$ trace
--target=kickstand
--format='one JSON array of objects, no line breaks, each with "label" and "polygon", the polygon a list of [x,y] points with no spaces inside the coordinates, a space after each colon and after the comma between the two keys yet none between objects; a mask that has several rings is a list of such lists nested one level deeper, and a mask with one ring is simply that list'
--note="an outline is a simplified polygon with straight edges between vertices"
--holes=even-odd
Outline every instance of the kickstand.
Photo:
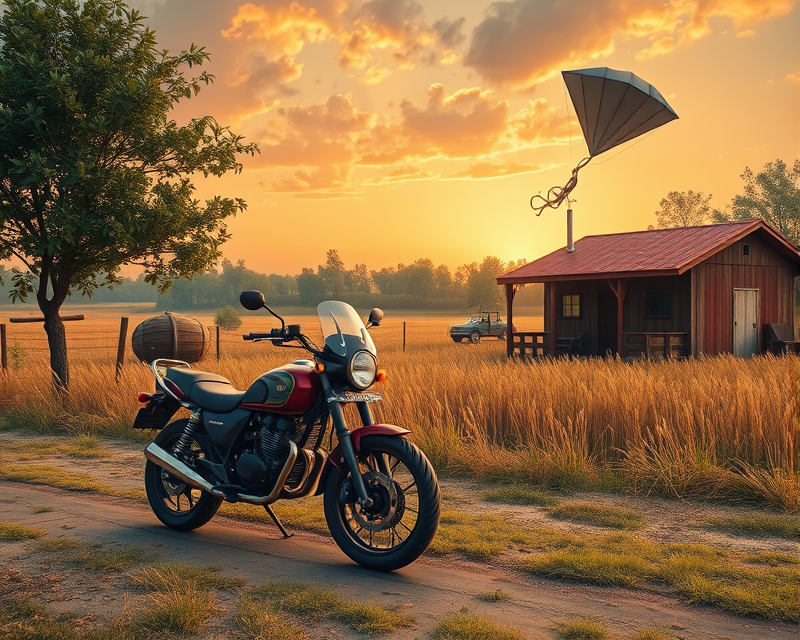
[{"label": "kickstand", "polygon": [[289,538],[293,536],[293,533],[288,533],[276,515],[271,509],[269,505],[263,505],[267,513],[278,528],[285,538]]}]

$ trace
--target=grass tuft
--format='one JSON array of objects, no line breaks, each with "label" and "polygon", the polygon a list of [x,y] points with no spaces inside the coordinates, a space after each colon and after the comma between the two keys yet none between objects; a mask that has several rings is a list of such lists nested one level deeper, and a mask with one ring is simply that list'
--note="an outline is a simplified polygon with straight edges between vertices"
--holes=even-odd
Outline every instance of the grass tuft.
[{"label": "grass tuft", "polygon": [[74,632],[65,618],[55,618],[51,616],[41,607],[27,600],[17,601],[0,608],[0,636],[5,640],[78,640],[79,636]]},{"label": "grass tuft", "polygon": [[467,613],[455,613],[449,615],[436,626],[433,633],[436,640],[523,640],[520,632],[505,626],[485,616]]},{"label": "grass tuft", "polygon": [[168,591],[175,585],[185,585],[200,591],[211,591],[217,589],[222,589],[234,591],[243,587],[246,581],[242,576],[225,576],[220,573],[221,569],[220,565],[211,565],[204,567],[200,567],[186,563],[160,563],[153,566],[144,568],[130,578],[133,583],[145,591],[159,593]]},{"label": "grass tuft", "polygon": [[602,506],[584,502],[565,502],[546,510],[551,517],[577,523],[630,531],[641,529],[644,524],[644,517],[639,513],[631,509],[613,506]]},{"label": "grass tuft", "polygon": [[189,633],[197,633],[203,630],[208,620],[217,612],[216,599],[212,592],[200,589],[190,583],[180,583],[150,595],[149,600],[151,604],[142,614],[139,623],[141,627],[150,632],[159,634],[168,633],[184,634]]},{"label": "grass tuft", "polygon": [[550,506],[554,505],[558,502],[552,495],[545,491],[528,486],[519,484],[512,484],[510,485],[500,486],[485,492],[482,497],[486,501],[492,502],[530,506]]},{"label": "grass tuft", "polygon": [[34,528],[18,523],[7,521],[0,521],[0,541],[17,541],[27,539],[35,539],[44,536],[47,532],[41,529]]},{"label": "grass tuft", "polygon": [[743,535],[770,536],[791,539],[800,538],[800,515],[789,515],[762,513],[749,513],[735,516],[708,518],[703,526],[713,530]]},{"label": "grass tuft", "polygon": [[363,633],[371,634],[386,634],[415,624],[414,618],[398,610],[372,603],[344,599],[332,590],[301,581],[281,582],[274,581],[253,589],[250,595],[258,601],[267,603],[279,611],[308,617],[314,620],[333,619],[342,622]]},{"label": "grass tuft", "polygon": [[308,635],[299,627],[293,624],[267,604],[255,598],[248,596],[244,596],[239,600],[234,616],[234,623],[247,637],[259,640],[308,640]]},{"label": "grass tuft", "polygon": [[609,638],[609,633],[606,627],[600,619],[591,617],[582,620],[571,622],[564,622],[556,625],[556,630],[559,640],[604,640]]},{"label": "grass tuft", "polygon": [[502,553],[514,545],[526,545],[532,543],[533,538],[525,529],[501,516],[488,514],[476,516],[463,512],[455,511],[443,511],[441,517],[439,530],[427,552],[436,555],[444,555],[450,553],[458,553],[472,560],[487,560]]},{"label": "grass tuft", "polygon": [[498,589],[499,590],[484,592],[476,595],[476,598],[484,602],[503,602],[511,600],[511,596],[508,592]]}]

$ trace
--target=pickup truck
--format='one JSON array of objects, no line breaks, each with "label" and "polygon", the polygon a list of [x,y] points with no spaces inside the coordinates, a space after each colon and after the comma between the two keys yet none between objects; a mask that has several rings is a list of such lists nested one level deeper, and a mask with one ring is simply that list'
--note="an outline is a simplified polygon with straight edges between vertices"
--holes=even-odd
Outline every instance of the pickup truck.
[{"label": "pickup truck", "polygon": [[480,311],[479,315],[469,318],[464,324],[450,326],[450,336],[455,343],[461,342],[465,338],[469,339],[471,343],[478,343],[482,337],[496,337],[500,340],[507,340],[507,324],[501,319],[498,311]]}]

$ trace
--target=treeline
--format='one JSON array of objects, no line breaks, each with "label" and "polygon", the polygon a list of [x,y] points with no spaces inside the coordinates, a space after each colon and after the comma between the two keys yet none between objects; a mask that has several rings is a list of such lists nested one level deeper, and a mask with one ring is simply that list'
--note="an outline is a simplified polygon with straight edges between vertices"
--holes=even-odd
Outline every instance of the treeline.
[{"label": "treeline", "polygon": [[[110,289],[104,287],[95,291],[91,299],[74,296],[69,300],[74,303],[98,302],[109,303],[157,302],[158,307],[166,309],[219,308],[229,305],[238,307],[238,294],[244,289],[260,289],[275,306],[314,306],[325,299],[340,299],[359,307],[377,305],[389,309],[459,309],[504,308],[503,289],[496,284],[496,276],[524,264],[524,260],[506,262],[489,255],[481,262],[462,265],[453,272],[445,265],[435,265],[431,259],[420,259],[408,265],[403,264],[370,271],[365,264],[357,264],[348,270],[336,250],[328,250],[325,264],[304,268],[298,275],[263,274],[246,267],[244,261],[223,260],[219,269],[215,268],[188,279],[178,279],[166,294],[159,296],[155,288],[145,282],[143,275],[135,280],[129,278]],[[514,304],[522,306],[539,306],[543,303],[541,287],[530,286],[517,293]],[[5,287],[7,293],[13,273],[0,267],[0,291]]]}]

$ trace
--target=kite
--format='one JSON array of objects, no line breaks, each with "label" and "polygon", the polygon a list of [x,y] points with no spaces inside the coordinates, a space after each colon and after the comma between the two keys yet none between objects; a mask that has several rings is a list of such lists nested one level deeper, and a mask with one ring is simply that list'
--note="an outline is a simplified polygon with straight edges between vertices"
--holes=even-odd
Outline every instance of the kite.
[{"label": "kite", "polygon": [[[562,187],[554,187],[549,190],[546,198],[540,195],[534,195],[529,203],[539,216],[545,208],[558,208],[577,184],[577,174],[593,157],[678,118],[676,114],[657,89],[631,72],[619,71],[603,67],[561,72],[567,87],[590,154],[573,169],[571,179]],[[533,205],[537,198],[542,204]]]}]

